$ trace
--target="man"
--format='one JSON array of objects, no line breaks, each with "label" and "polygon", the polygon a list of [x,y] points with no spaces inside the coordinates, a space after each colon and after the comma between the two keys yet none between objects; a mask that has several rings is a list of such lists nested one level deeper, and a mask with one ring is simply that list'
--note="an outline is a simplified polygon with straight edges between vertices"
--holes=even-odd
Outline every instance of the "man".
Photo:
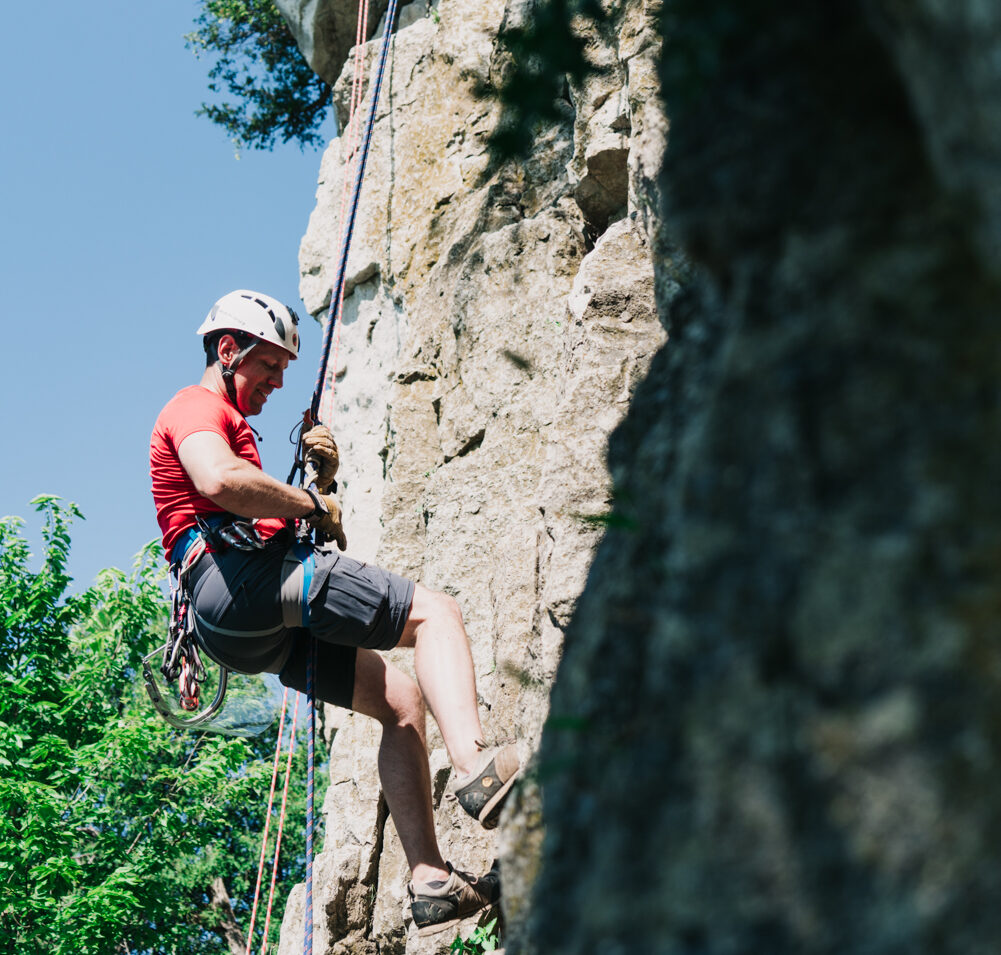
[{"label": "man", "polygon": [[[296,313],[268,295],[239,289],[218,300],[201,327],[207,364],[199,384],[181,390],[160,413],[151,438],[151,473],[154,498],[168,561],[184,567],[199,644],[219,664],[243,672],[276,672],[285,685],[304,691],[311,636],[316,642],[315,697],[375,718],[383,725],[378,764],[383,789],[411,870],[410,896],[413,917],[422,936],[442,930],[499,899],[499,880],[495,870],[477,879],[454,868],[441,857],[434,830],[425,733],[425,702],[436,719],[458,778],[450,787],[462,806],[488,829],[493,827],[519,767],[514,746],[486,749],[478,713],[472,660],[459,606],[453,598],[333,551],[295,543],[292,526],[302,519],[346,549],[340,506],[330,490],[339,462],[335,442],[326,427],[313,427],[304,436],[304,445],[319,472],[315,491],[295,488],[263,473],[253,431],[245,419],[261,412],[272,391],[282,387],[285,369],[297,356],[299,343]],[[377,653],[397,646],[413,648],[417,683]],[[302,581],[290,611],[289,581]]]}]

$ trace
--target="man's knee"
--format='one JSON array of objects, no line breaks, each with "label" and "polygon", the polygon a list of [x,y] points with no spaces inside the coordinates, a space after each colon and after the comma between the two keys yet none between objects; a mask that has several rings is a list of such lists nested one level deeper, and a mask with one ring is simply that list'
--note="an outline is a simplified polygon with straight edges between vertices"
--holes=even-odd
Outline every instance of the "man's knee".
[{"label": "man's knee", "polygon": [[406,726],[423,727],[426,719],[426,714],[424,698],[417,684],[408,678],[407,682],[399,685],[390,703],[393,712],[394,722],[399,726]]},{"label": "man's knee", "polygon": [[462,623],[462,614],[461,609],[456,599],[450,595],[443,592],[433,591],[420,585],[416,585],[410,618],[416,624],[427,622],[433,625],[449,618]]},{"label": "man's knee", "polygon": [[425,703],[417,683],[408,675],[374,651],[359,650],[357,660],[352,709],[375,719],[385,726],[416,726],[422,735],[425,717]]},{"label": "man's knee", "polygon": [[463,618],[458,602],[451,596],[442,592],[432,591],[418,583],[415,589],[410,611],[398,645],[400,647],[412,648],[416,646],[418,634],[425,631],[434,632],[450,632],[457,628],[464,632]]}]

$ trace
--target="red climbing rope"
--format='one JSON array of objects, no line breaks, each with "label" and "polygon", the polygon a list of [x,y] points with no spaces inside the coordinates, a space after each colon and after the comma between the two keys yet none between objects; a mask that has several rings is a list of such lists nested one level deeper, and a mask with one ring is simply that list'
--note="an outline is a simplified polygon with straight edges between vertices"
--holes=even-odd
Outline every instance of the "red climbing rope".
[{"label": "red climbing rope", "polygon": [[397,0],[389,0],[384,23],[384,31],[375,78],[372,87],[368,116],[364,129],[364,135],[358,152],[351,199],[344,226],[335,280],[331,297],[321,351],[321,360],[310,411],[314,421],[320,421],[320,404],[335,328],[340,326],[338,321],[340,305],[343,300],[349,248],[357,214],[363,180],[377,112],[378,101],[385,73],[398,4]]},{"label": "red climbing rope", "polygon": [[[247,934],[245,955],[250,955],[263,875],[267,845],[282,747],[282,740],[284,735],[288,696],[288,688],[286,687],[283,696],[274,761],[267,808],[250,924]],[[298,699],[297,695],[291,726],[290,753],[291,755],[291,742],[294,738]],[[279,833],[275,853],[276,860],[281,837]],[[270,918],[271,902],[269,898],[268,919]],[[267,922],[264,934],[266,943],[267,933]]]},{"label": "red climbing rope", "polygon": [[261,949],[261,955],[265,952],[272,911],[279,859],[279,855],[286,813],[288,791],[291,774],[291,767],[295,741],[295,736],[299,699],[298,692],[293,713],[282,798],[272,871]]},{"label": "red climbing rope", "polygon": [[[359,119],[364,77],[364,44],[367,34],[369,7],[369,0],[359,0],[359,7],[354,55],[353,75],[342,182],[341,198],[338,220],[337,235],[339,239],[338,258],[346,242],[351,240],[345,233],[349,194],[349,183],[354,181],[356,169]],[[329,387],[326,391],[326,399],[318,420],[332,420],[335,384],[344,294],[344,287],[341,283],[341,292],[336,305],[332,301],[328,310],[328,321],[335,322],[333,356],[328,375]],[[335,294],[336,289],[331,288],[331,296]]]}]

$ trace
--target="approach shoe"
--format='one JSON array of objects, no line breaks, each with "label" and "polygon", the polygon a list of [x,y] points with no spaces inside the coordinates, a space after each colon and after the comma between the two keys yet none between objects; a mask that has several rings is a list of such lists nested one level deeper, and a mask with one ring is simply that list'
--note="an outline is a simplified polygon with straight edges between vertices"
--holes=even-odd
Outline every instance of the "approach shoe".
[{"label": "approach shoe", "polygon": [[499,873],[495,868],[479,878],[454,868],[451,863],[447,863],[450,874],[448,880],[426,884],[410,882],[408,887],[411,903],[411,913],[418,930],[418,936],[429,936],[453,927],[463,919],[497,903],[500,897],[500,884]]},{"label": "approach shoe", "polygon": [[496,827],[500,813],[509,792],[519,772],[520,765],[516,747],[510,744],[501,747],[483,748],[476,767],[473,772],[452,782],[449,787],[450,793],[470,816],[476,819],[488,830]]}]

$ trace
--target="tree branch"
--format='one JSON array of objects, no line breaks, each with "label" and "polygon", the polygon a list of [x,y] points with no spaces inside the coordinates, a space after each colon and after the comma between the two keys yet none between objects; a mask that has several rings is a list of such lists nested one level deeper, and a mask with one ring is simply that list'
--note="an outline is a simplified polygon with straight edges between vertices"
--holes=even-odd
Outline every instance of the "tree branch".
[{"label": "tree branch", "polygon": [[210,905],[217,915],[219,923],[218,927],[223,935],[232,955],[244,955],[246,948],[246,940],[236,921],[230,898],[224,882],[220,876],[212,881],[209,892]]}]

